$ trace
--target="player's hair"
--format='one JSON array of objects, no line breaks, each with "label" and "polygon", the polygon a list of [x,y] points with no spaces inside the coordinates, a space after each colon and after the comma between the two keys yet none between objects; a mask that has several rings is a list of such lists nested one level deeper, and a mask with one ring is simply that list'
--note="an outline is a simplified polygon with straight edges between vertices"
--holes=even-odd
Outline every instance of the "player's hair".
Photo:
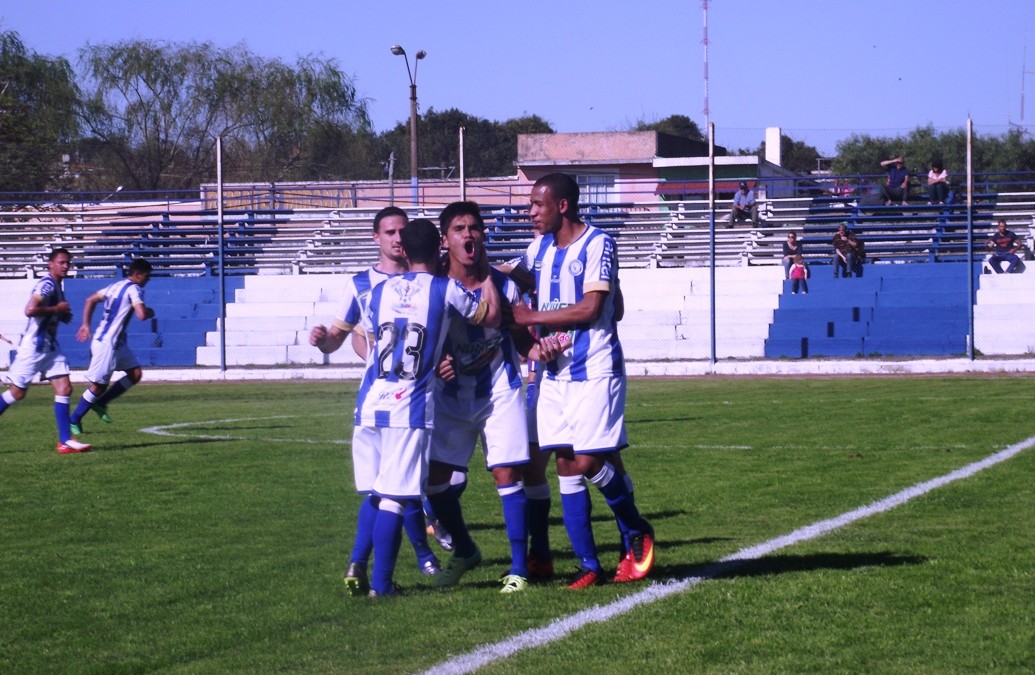
[{"label": "player's hair", "polygon": [[484,219],[481,214],[479,205],[472,201],[459,201],[448,204],[441,212],[439,218],[439,225],[442,236],[446,235],[452,220],[459,216],[468,215],[473,217],[481,230],[485,229]]},{"label": "player's hair", "polygon": [[375,216],[373,222],[373,232],[376,233],[379,231],[380,222],[386,217],[391,216],[398,216],[403,218],[404,222],[408,222],[408,216],[404,210],[395,206],[389,206],[380,210]]},{"label": "player's hair", "polygon": [[417,218],[410,222],[401,232],[401,243],[410,264],[436,265],[441,244],[440,234],[431,221],[425,218]]},{"label": "player's hair", "polygon": [[579,198],[579,188],[575,180],[568,175],[560,172],[555,172],[543,176],[536,181],[534,187],[542,186],[549,189],[555,202],[565,198],[568,202],[568,210],[561,215],[574,219],[578,218]]},{"label": "player's hair", "polygon": [[67,255],[71,260],[71,254],[66,248],[60,247],[58,248],[52,249],[48,257],[48,261],[53,261],[58,255],[63,254]]},{"label": "player's hair", "polygon": [[128,267],[128,274],[131,275],[137,273],[144,273],[149,274],[152,272],[153,268],[152,264],[146,259],[139,258],[133,260]]}]

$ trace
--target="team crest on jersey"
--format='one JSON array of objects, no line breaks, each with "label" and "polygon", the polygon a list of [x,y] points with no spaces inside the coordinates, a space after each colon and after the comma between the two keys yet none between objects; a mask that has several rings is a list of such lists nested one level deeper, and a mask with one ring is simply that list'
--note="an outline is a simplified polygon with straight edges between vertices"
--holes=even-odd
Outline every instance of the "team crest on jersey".
[{"label": "team crest on jersey", "polygon": [[422,290],[422,284],[416,280],[404,280],[392,286],[393,291],[397,294],[398,298],[397,302],[392,305],[392,309],[400,314],[411,314],[415,309],[411,299]]},{"label": "team crest on jersey", "polygon": [[569,273],[574,276],[579,276],[583,274],[584,270],[584,266],[581,260],[576,260],[572,261],[569,265]]}]

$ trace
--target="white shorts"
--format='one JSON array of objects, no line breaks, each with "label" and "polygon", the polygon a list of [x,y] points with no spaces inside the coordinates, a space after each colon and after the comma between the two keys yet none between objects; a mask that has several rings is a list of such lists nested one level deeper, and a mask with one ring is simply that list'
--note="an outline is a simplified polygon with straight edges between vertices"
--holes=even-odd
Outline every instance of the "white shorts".
[{"label": "white shorts", "polygon": [[68,376],[70,372],[68,365],[62,352],[58,349],[40,352],[31,347],[25,348],[19,348],[13,361],[8,369],[6,379],[15,386],[21,389],[27,389],[37,374],[40,374],[42,380],[53,379]]},{"label": "white shorts", "polygon": [[139,366],[139,362],[126,342],[119,347],[115,349],[110,342],[94,340],[91,343],[91,361],[85,377],[90,383],[105,385],[109,384],[112,374],[116,371],[127,372]]},{"label": "white shorts", "polygon": [[427,429],[385,428],[356,426],[354,430],[352,446],[356,491],[396,499],[420,499],[427,479],[430,433]]},{"label": "white shorts", "polygon": [[526,464],[529,459],[527,428],[523,390],[519,388],[493,393],[489,398],[459,399],[435,393],[435,426],[432,432],[431,459],[457,470],[466,471],[478,440],[481,439],[488,469]]},{"label": "white shorts", "polygon": [[600,453],[620,450],[628,446],[624,422],[626,390],[626,381],[624,377],[611,377],[578,382],[543,379],[539,388],[537,415],[540,447],[543,451],[570,446],[576,453]]}]

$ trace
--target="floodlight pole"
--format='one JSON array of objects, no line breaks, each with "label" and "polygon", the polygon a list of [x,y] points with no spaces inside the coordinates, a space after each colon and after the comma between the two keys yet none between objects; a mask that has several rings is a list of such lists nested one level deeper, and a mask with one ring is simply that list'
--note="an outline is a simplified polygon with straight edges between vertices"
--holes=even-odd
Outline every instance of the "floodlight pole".
[{"label": "floodlight pole", "polygon": [[426,57],[426,51],[420,50],[416,53],[414,66],[411,72],[406,51],[399,45],[392,45],[391,50],[392,54],[404,57],[410,84],[410,142],[411,184],[413,205],[417,207],[419,199],[418,183],[417,104],[417,86],[416,82],[418,65],[420,60]]}]

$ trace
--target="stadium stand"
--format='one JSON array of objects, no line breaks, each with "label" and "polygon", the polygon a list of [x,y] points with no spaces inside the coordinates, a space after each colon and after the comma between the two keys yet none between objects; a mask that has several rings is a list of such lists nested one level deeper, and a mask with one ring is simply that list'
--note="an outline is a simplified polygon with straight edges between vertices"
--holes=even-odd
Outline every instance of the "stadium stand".
[{"label": "stadium stand", "polygon": [[[954,285],[967,274],[949,271],[966,263],[967,216],[959,206],[872,207],[856,197],[822,194],[811,197],[762,199],[763,222],[757,227],[724,228],[725,204],[717,205],[715,231],[717,359],[836,354],[962,353],[966,342],[956,319],[967,314]],[[0,332],[16,341],[25,323],[21,316],[30,279],[42,275],[50,248],[61,245],[73,251],[75,272],[68,282],[69,294],[94,290],[118,275],[131,256],[149,257],[158,269],[147,293],[160,318],[155,325],[134,321],[130,336],[146,365],[218,364],[218,241],[214,211],[187,204],[120,205],[115,207],[24,213],[0,212],[0,276],[21,281],[6,282]],[[224,258],[228,292],[226,331],[228,365],[322,364],[357,363],[349,348],[327,357],[308,347],[307,335],[314,322],[327,323],[334,315],[345,283],[342,275],[368,267],[378,256],[370,234],[374,209],[227,210],[224,228]],[[589,206],[584,218],[614,235],[629,309],[621,329],[630,359],[708,359],[712,345],[708,344],[712,215],[706,199]],[[1033,353],[1026,328],[1005,333],[1010,317],[1030,316],[1028,275],[980,275],[975,346],[986,354]],[[1027,242],[1031,242],[1035,192],[982,194],[973,214],[974,261],[979,267],[992,224],[1001,217]],[[520,254],[533,236],[524,205],[485,209],[490,257],[498,263]],[[829,279],[830,235],[844,221],[867,243],[868,259],[863,279],[843,280],[836,290]],[[811,296],[790,297],[781,281],[781,244],[789,230],[801,234],[814,273]],[[903,315],[930,325],[929,346],[918,352],[902,339]],[[62,341],[77,364],[85,364],[86,356],[68,332]],[[899,297],[889,291],[891,283],[915,289]],[[911,293],[928,299],[908,305],[903,298]],[[410,213],[436,219],[437,210]],[[72,300],[77,312],[85,295]],[[826,318],[804,319],[820,311]],[[954,321],[938,318],[944,310]]]}]

